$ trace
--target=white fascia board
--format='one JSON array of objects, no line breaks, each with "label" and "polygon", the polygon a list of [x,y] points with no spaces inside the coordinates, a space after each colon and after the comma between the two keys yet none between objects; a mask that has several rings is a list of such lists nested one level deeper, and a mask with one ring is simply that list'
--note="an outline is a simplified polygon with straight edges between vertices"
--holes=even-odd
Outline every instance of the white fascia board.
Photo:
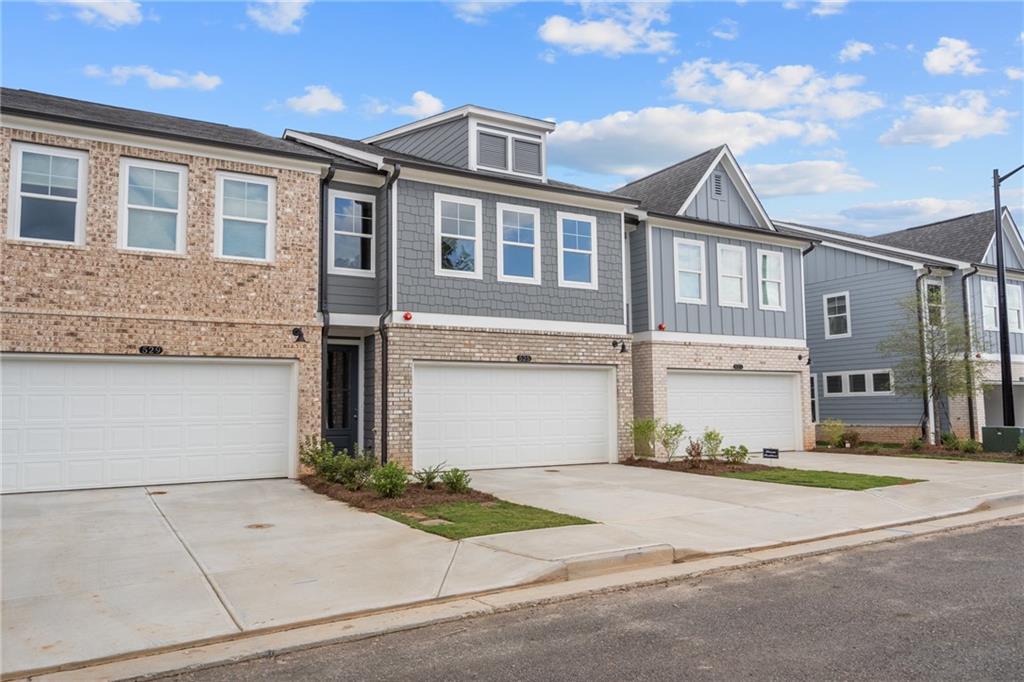
[{"label": "white fascia board", "polygon": [[725,226],[709,225],[693,222],[685,218],[675,218],[679,223],[669,222],[674,219],[656,217],[648,217],[647,221],[651,226],[656,228],[690,232],[747,241],[754,243],[766,243],[796,249],[803,249],[799,243],[793,243],[801,239],[797,237],[788,237],[780,235],[776,232],[760,234],[749,230],[736,229]]},{"label": "white fascia board", "polygon": [[635,342],[653,341],[724,346],[746,346],[801,349],[806,350],[808,346],[806,340],[799,338],[761,337],[692,333],[684,332],[660,331],[656,330],[636,333],[632,336]]},{"label": "white fascia board", "polygon": [[551,122],[485,108],[472,105],[466,105],[418,120],[363,139],[364,143],[373,143],[409,133],[443,123],[472,115],[480,118],[539,131],[548,132],[554,130],[555,124]]},{"label": "white fascia board", "polygon": [[902,248],[889,246],[884,244],[841,235],[783,221],[775,221],[780,225],[796,231],[808,233],[822,238],[823,243],[827,240],[839,240],[876,249],[884,250],[892,253],[926,259],[930,261],[947,264],[960,269],[968,268],[972,265],[966,262]]},{"label": "white fascia board", "polygon": [[[403,311],[393,312],[389,317],[389,323],[398,326],[427,326],[477,329],[486,330],[527,331],[620,336],[627,334],[626,324],[585,323],[568,321],[476,316]],[[403,320],[406,312],[412,314],[409,321]]]},{"label": "white fascia board", "polygon": [[290,130],[285,130],[283,138],[310,145],[338,155],[372,165],[379,170],[383,169],[385,165],[383,156],[359,150],[314,136]]},{"label": "white fascia board", "polygon": [[686,210],[693,201],[716,167],[724,160],[724,166],[730,179],[737,188],[748,207],[752,207],[762,226],[773,231],[778,231],[773,222],[767,214],[742,171],[727,144],[715,158],[678,211],[676,215],[683,216]]},{"label": "white fascia board", "polygon": [[20,116],[4,115],[2,123],[6,127],[33,132],[42,133],[165,152],[238,162],[270,167],[322,174],[329,165],[327,161],[319,162],[312,160],[307,161],[289,156],[234,149],[217,145],[174,140],[157,136],[111,130],[97,127],[65,123]]},{"label": "white fascia board", "polygon": [[892,256],[869,251],[850,246],[837,242],[823,241],[819,245],[819,247],[825,247],[866,256],[880,260],[901,264],[916,270],[924,270],[926,265],[919,261],[913,261]]}]

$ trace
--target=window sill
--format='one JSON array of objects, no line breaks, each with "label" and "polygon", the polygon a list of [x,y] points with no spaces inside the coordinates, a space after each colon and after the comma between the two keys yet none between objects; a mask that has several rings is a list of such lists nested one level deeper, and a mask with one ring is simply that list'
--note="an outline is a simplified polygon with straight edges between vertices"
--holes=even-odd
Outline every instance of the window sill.
[{"label": "window sill", "polygon": [[120,254],[136,256],[176,259],[183,260],[188,258],[187,253],[153,250],[137,249],[120,247],[115,250]]},{"label": "window sill", "polygon": [[540,279],[521,278],[512,276],[507,276],[499,275],[495,278],[498,282],[507,283],[540,286],[542,283]]},{"label": "window sill", "polygon": [[329,275],[353,277],[357,277],[371,279],[376,277],[375,270],[360,270],[348,269],[328,268],[327,272]]},{"label": "window sill", "polygon": [[266,267],[270,268],[275,267],[275,263],[272,261],[265,261],[241,258],[236,258],[221,256],[214,256],[214,260],[218,262],[242,265],[246,265],[260,267]]},{"label": "window sill", "polygon": [[434,271],[436,276],[469,279],[482,280],[483,278],[482,272],[480,273],[461,271],[440,270],[439,269]]},{"label": "window sill", "polygon": [[730,303],[719,302],[719,307],[739,309],[747,309],[750,307],[746,304]]},{"label": "window sill", "polygon": [[676,298],[675,300],[676,304],[697,305],[707,305],[707,301],[699,299],[684,299]]},{"label": "window sill", "polygon": [[826,335],[824,340],[835,340],[851,338],[853,334],[845,334],[841,335],[834,335],[830,336]]},{"label": "window sill", "polygon": [[52,248],[74,250],[84,250],[88,247],[84,244],[26,238],[16,237],[5,237],[4,239],[8,244],[23,246],[36,246],[48,248]]}]

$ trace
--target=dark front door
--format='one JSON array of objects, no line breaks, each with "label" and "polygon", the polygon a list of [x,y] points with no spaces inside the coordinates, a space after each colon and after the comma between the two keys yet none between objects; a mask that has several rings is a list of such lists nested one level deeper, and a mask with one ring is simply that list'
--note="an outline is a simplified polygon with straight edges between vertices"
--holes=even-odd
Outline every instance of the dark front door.
[{"label": "dark front door", "polygon": [[358,346],[330,344],[328,348],[326,360],[327,375],[324,400],[326,404],[326,421],[324,437],[335,445],[336,450],[346,449],[350,454],[354,452],[359,426],[359,377]]}]

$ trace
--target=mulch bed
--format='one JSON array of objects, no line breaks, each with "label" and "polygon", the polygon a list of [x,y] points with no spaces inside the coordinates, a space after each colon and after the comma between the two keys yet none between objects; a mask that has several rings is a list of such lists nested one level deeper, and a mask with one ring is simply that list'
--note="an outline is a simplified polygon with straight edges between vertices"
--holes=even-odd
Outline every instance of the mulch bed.
[{"label": "mulch bed", "polygon": [[687,459],[675,459],[671,461],[661,461],[652,459],[636,458],[631,458],[621,462],[626,465],[649,468],[660,469],[715,476],[725,473],[738,472],[751,472],[777,468],[771,466],[753,463],[733,464],[721,461],[702,460],[700,467],[693,467]]},{"label": "mulch bed", "polygon": [[434,489],[428,489],[419,484],[410,484],[401,498],[381,498],[372,490],[350,491],[340,484],[328,482],[314,475],[305,475],[298,480],[315,492],[319,493],[361,509],[372,512],[411,510],[428,506],[458,502],[494,503],[499,500],[492,495],[474,490],[460,494],[451,493],[440,485]]},{"label": "mulch bed", "polygon": [[849,454],[875,456],[904,457],[939,458],[961,461],[1017,462],[1024,463],[1024,458],[1013,453],[1003,452],[990,452],[968,453],[948,449],[938,445],[924,445],[920,448],[915,450],[904,448],[893,448],[881,447],[877,449],[869,449],[864,446],[845,448],[826,447],[819,445],[815,448],[815,452],[820,452],[838,454]]}]

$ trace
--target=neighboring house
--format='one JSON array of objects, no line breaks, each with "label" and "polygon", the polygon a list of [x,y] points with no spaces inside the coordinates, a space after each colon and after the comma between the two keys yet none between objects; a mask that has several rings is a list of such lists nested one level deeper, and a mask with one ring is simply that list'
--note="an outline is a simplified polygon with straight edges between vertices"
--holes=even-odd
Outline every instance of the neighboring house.
[{"label": "neighboring house", "polygon": [[284,138],[337,157],[324,193],[322,295],[324,327],[324,436],[341,448],[372,448],[382,458],[415,469],[438,464],[466,469],[615,461],[632,453],[632,356],[625,317],[626,265],[624,254],[625,211],[636,206],[635,200],[558,182],[547,177],[547,137],[554,123],[474,106],[463,106],[359,141],[324,133],[285,131]]},{"label": "neighboring house", "polygon": [[[933,439],[948,429],[963,437],[980,438],[980,426],[1002,424],[999,384],[997,300],[995,282],[994,212],[987,211],[871,237],[788,223],[778,223],[786,232],[822,240],[805,260],[808,336],[817,420],[841,419],[870,440],[898,442],[921,436]],[[975,394],[936,405],[921,396],[898,395],[893,388],[892,366],[899,360],[879,353],[878,346],[907,320],[905,301],[921,301],[921,315],[938,314],[940,305],[923,305],[924,301],[941,302],[941,307],[961,316],[980,345],[974,352],[986,360]],[[1024,245],[1008,210],[1002,210],[1008,283],[1007,295],[1013,368],[1021,383],[1014,387],[1018,423],[1024,422]]]},{"label": "neighboring house", "polygon": [[283,476],[296,473],[296,445],[302,434],[317,433],[320,417],[320,325],[317,315],[317,251],[319,182],[331,159],[309,147],[242,129],[5,88],[1,91],[0,179],[8,189],[0,200],[2,283],[2,483],[4,491],[48,490]]},{"label": "neighboring house", "polygon": [[628,234],[631,291],[630,322],[633,339],[634,412],[637,418],[652,417],[682,424],[695,439],[708,427],[721,431],[727,445],[790,450],[814,447],[808,376],[808,353],[805,334],[802,252],[816,239],[781,233],[770,220],[727,146],[721,146],[619,188],[614,193],[639,198],[640,210],[632,212]]}]

